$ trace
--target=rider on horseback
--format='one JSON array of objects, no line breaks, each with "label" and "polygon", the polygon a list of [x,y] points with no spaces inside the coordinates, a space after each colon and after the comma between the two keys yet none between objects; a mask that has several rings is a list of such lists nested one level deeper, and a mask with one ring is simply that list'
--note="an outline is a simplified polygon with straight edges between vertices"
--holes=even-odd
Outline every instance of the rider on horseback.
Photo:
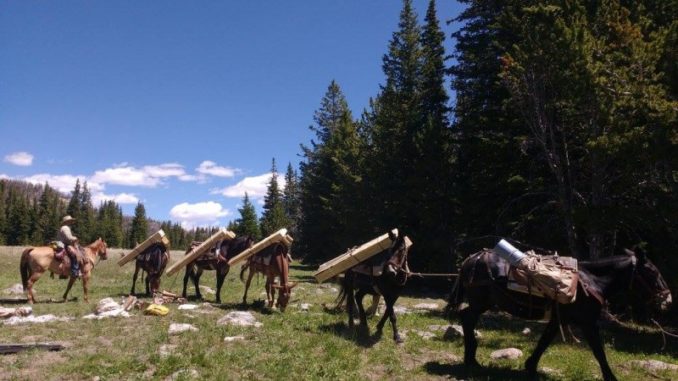
[{"label": "rider on horseback", "polygon": [[74,277],[80,277],[79,251],[77,247],[78,238],[74,236],[71,230],[70,225],[77,221],[73,217],[67,215],[62,218],[62,224],[57,235],[57,240],[63,243],[69,256],[71,264],[71,275]]}]

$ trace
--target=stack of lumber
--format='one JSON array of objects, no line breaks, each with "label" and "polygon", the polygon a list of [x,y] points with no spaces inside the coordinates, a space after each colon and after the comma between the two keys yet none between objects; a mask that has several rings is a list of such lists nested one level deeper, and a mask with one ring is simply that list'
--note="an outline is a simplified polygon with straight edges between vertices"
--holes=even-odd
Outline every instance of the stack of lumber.
[{"label": "stack of lumber", "polygon": [[[347,252],[333,259],[322,264],[319,268],[313,275],[319,284],[341,273],[383,251],[389,248],[393,243],[388,233],[380,236],[353,249],[348,250]],[[398,236],[398,230],[393,228],[392,232],[394,236]]]},{"label": "stack of lumber", "polygon": [[211,236],[209,238],[193,249],[181,259],[170,266],[170,267],[167,271],[167,275],[172,275],[203,254],[203,253],[222,240],[231,240],[235,237],[235,233],[222,228]]},{"label": "stack of lumber", "polygon": [[245,260],[271,245],[275,243],[281,242],[289,247],[293,240],[291,236],[287,235],[287,229],[283,228],[255,244],[251,247],[242,252],[236,256],[230,259],[228,263],[231,266]]},{"label": "stack of lumber", "polygon": [[170,242],[168,238],[162,229],[159,229],[156,233],[152,235],[144,241],[136,246],[133,250],[126,254],[117,262],[119,266],[122,266],[136,258],[136,257],[153,244],[157,242],[161,242],[167,247],[169,246]]}]

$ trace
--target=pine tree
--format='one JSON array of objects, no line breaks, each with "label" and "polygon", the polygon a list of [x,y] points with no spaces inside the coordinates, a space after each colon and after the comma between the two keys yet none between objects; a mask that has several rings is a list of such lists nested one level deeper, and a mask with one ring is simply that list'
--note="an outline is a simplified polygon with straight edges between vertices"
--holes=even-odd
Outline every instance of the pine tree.
[{"label": "pine tree", "polygon": [[95,237],[96,233],[96,212],[92,203],[91,196],[86,180],[83,184],[82,190],[80,194],[80,199],[79,204],[80,208],[78,212],[79,218],[79,229],[81,237],[80,238],[83,244],[92,242],[99,237]]},{"label": "pine tree", "polygon": [[7,243],[6,236],[6,231],[7,227],[6,222],[6,208],[7,202],[5,192],[6,194],[6,181],[0,179],[0,245],[3,245]]},{"label": "pine tree", "polygon": [[234,221],[232,230],[239,236],[243,236],[247,235],[252,237],[256,240],[262,239],[261,232],[254,205],[250,201],[247,192],[242,201],[242,207],[238,209],[240,214],[240,218]]},{"label": "pine tree", "polygon": [[261,232],[264,237],[269,235],[282,228],[284,228],[289,224],[285,214],[284,206],[282,202],[282,194],[279,188],[277,176],[278,176],[275,160],[274,158],[272,161],[271,173],[272,175],[267,188],[267,192],[264,198],[264,202],[263,211],[260,224]]},{"label": "pine tree", "polygon": [[135,208],[135,214],[132,221],[129,233],[128,243],[128,247],[131,248],[142,242],[148,238],[148,221],[146,217],[146,213],[144,205],[140,201]]},{"label": "pine tree", "polygon": [[297,173],[289,162],[285,176],[285,187],[282,200],[286,216],[288,221],[288,231],[293,237],[297,235],[297,224],[299,223],[300,215],[299,187]]},{"label": "pine tree", "polygon": [[81,187],[79,179],[76,179],[76,183],[74,189],[71,194],[71,197],[66,210],[67,214],[76,219],[77,220],[80,216],[80,212],[82,209],[82,204]]}]

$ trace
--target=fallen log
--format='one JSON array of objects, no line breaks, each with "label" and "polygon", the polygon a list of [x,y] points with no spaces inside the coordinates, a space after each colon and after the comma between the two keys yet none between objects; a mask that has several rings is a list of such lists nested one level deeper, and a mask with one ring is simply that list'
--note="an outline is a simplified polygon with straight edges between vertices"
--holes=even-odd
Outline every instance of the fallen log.
[{"label": "fallen log", "polygon": [[59,351],[65,348],[62,344],[50,343],[34,343],[32,344],[0,344],[0,354],[12,354],[17,353],[23,351],[34,349],[38,349],[52,351]]}]

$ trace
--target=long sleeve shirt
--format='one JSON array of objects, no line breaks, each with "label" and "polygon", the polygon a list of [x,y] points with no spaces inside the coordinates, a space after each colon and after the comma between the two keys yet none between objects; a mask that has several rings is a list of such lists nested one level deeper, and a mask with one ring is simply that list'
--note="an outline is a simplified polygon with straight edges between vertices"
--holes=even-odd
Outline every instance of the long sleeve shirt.
[{"label": "long sleeve shirt", "polygon": [[68,245],[69,245],[76,241],[77,237],[73,235],[69,225],[63,225],[60,229],[57,235],[57,240],[63,242]]}]

